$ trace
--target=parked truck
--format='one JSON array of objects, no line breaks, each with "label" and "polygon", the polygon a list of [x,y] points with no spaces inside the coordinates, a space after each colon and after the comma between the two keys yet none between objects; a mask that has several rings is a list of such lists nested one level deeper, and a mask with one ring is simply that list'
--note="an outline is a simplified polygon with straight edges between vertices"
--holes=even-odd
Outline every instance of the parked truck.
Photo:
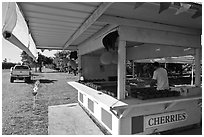
[{"label": "parked truck", "polygon": [[31,74],[32,76],[31,72],[31,68],[27,65],[15,65],[12,69],[11,67],[11,71],[10,76],[11,76],[10,78],[10,82],[13,83],[15,79],[16,81],[17,79],[20,80],[25,80],[25,82],[30,82],[31,78]]}]

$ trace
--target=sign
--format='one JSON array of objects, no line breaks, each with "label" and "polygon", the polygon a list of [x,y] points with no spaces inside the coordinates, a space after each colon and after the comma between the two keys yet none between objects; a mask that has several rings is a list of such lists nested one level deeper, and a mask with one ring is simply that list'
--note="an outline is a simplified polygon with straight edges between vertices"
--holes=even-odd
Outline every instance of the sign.
[{"label": "sign", "polygon": [[149,115],[144,117],[144,128],[147,129],[145,128],[150,128],[163,125],[168,124],[169,124],[177,122],[185,121],[187,118],[187,113],[184,111],[176,111],[174,112],[164,113],[153,115]]}]

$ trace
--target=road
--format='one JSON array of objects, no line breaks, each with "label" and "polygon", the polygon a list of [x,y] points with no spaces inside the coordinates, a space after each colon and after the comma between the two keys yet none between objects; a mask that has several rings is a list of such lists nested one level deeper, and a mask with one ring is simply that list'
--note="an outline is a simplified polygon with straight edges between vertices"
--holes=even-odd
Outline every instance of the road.
[{"label": "road", "polygon": [[[48,135],[48,106],[63,104],[73,103],[77,103],[77,91],[73,88],[67,84],[67,81],[73,80],[77,80],[77,76],[69,75],[66,73],[51,73],[53,72],[45,73],[36,73],[31,83],[24,83],[24,81],[17,80],[13,83],[10,83],[9,78],[10,80],[9,70],[2,70],[2,134],[5,135]],[[34,107],[33,102],[33,97],[32,93],[34,85],[35,80],[40,80],[40,83],[37,96],[37,99]]]}]

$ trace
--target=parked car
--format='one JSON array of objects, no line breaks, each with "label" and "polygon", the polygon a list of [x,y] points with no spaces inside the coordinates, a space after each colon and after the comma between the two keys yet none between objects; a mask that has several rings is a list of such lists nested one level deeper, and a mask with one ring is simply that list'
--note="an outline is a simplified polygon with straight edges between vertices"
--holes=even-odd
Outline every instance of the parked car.
[{"label": "parked car", "polygon": [[31,78],[31,74],[32,76],[31,72],[31,68],[27,65],[15,65],[12,69],[11,67],[11,71],[10,76],[11,76],[10,78],[10,82],[13,83],[15,79],[16,81],[17,79],[20,80],[25,80],[25,82],[30,82]]}]

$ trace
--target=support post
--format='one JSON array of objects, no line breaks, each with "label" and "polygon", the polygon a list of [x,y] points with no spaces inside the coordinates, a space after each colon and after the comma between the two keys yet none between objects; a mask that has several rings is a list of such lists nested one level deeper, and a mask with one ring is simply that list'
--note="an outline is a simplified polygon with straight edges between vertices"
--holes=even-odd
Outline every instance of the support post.
[{"label": "support post", "polygon": [[81,55],[78,54],[78,67],[79,79],[82,75],[82,70],[81,59]]},{"label": "support post", "polygon": [[125,94],[126,78],[126,41],[123,41],[119,40],[118,49],[118,81],[117,79],[118,84],[117,91],[117,98],[118,100],[123,99],[125,98]]},{"label": "support post", "polygon": [[201,85],[201,75],[200,77],[201,73],[201,49],[200,48],[196,48],[195,51],[195,86],[200,87]]},{"label": "support post", "polygon": [[134,64],[134,60],[132,60],[132,68],[133,68],[132,72],[133,78],[135,77],[135,73],[134,68],[135,67]]},{"label": "support post", "polygon": [[193,85],[194,81],[193,82],[194,74],[194,70],[193,72],[194,66],[194,64],[192,64],[191,68],[192,66],[191,75],[191,85]]}]

